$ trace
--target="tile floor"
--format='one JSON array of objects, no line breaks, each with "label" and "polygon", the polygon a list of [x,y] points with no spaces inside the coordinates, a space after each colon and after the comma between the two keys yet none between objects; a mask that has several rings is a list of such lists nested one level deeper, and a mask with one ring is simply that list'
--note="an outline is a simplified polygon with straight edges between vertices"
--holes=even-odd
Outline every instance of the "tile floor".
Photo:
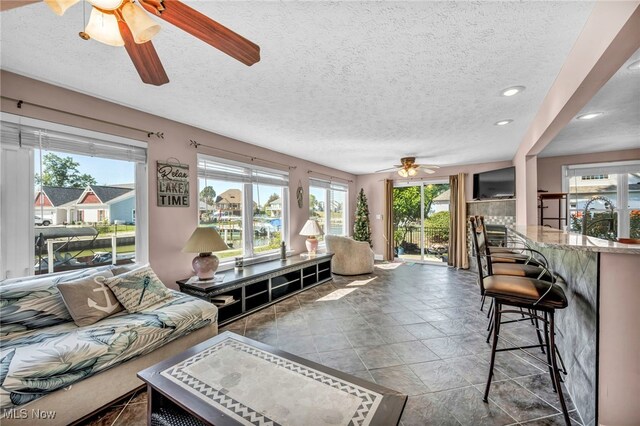
[{"label": "tile floor", "polygon": [[[409,398],[401,420],[403,426],[450,425],[564,425],[556,394],[552,392],[547,370],[535,360],[516,352],[498,352],[494,379],[488,405],[481,401],[487,374],[490,346],[485,342],[487,321],[485,314],[479,311],[479,297],[473,273],[440,266],[391,263],[377,265],[375,273],[367,276],[347,277],[334,276],[334,280],[306,291],[222,328],[277,347],[281,349],[407,394]],[[142,391],[127,402],[111,408],[89,422],[93,425],[144,425],[146,412],[146,395]],[[502,325],[503,334],[512,340],[535,341],[535,333],[527,322]],[[569,406],[574,424],[580,425],[578,413],[569,400]]]}]

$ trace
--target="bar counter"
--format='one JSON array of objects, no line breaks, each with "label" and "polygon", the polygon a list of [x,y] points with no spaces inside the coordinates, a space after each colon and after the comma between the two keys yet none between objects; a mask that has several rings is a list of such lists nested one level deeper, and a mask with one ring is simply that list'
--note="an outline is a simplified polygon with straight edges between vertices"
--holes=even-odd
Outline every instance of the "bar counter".
[{"label": "bar counter", "polygon": [[537,226],[513,226],[509,228],[511,231],[533,243],[542,247],[599,252],[640,255],[640,244],[628,244],[601,239],[572,232],[567,232],[549,227]]},{"label": "bar counter", "polygon": [[508,233],[517,238],[524,239],[530,247],[543,253],[548,260],[550,268],[565,281],[560,283],[568,299],[568,307],[557,312],[557,327],[558,347],[569,373],[565,376],[566,386],[585,425],[640,425],[640,404],[638,398],[640,394],[640,245],[618,243],[542,226],[514,226],[508,228]]}]

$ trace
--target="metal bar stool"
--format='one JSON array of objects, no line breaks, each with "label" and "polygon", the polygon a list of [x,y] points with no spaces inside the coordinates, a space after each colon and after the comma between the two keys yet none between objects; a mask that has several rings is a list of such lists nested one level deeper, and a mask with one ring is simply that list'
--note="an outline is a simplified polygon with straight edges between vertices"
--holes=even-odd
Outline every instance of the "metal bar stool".
[{"label": "metal bar stool", "polygon": [[[531,277],[535,276],[536,267],[547,267],[548,262],[544,255],[540,252],[531,248],[521,241],[519,247],[514,245],[507,247],[498,247],[490,245],[483,216],[474,216],[477,228],[482,231],[482,241],[480,244],[481,248],[487,255],[491,256],[490,262],[495,265],[499,264],[506,270],[524,270],[529,271]],[[512,269],[511,265],[524,265],[528,268],[522,268],[518,266]],[[552,279],[552,276],[548,276],[547,279]]]},{"label": "metal bar stool", "polygon": [[[473,239],[475,249],[477,254],[485,252],[490,255],[491,262],[486,263],[495,270],[491,274],[504,275],[523,276],[537,278],[552,281],[554,280],[553,274],[546,268],[547,261],[543,254],[523,244],[521,247],[502,247],[490,246],[487,234],[483,216],[474,216],[469,219],[472,226],[472,232],[477,239]],[[481,299],[481,306],[480,310],[483,311],[485,300],[484,294]],[[486,317],[491,318],[492,304]],[[482,231],[481,234],[473,231],[474,227]]]},{"label": "metal bar stool", "polygon": [[[531,278],[535,278],[556,284],[557,280],[557,275],[547,267],[548,261],[544,254],[527,246],[520,248],[520,249],[529,251],[529,253],[537,255],[537,259],[540,263],[540,266],[529,265],[513,263],[495,263],[491,261],[492,255],[490,250],[494,250],[495,248],[487,244],[486,247],[488,275],[500,275],[523,276]],[[485,224],[483,215],[477,218],[485,241],[488,241]],[[565,376],[567,372],[564,362],[558,350],[556,344],[555,348],[557,357],[560,364],[560,370]],[[540,341],[539,323],[537,319],[531,317],[531,322],[536,328],[538,336],[538,340]],[[502,321],[503,325],[510,321]],[[546,351],[542,350],[543,354]]]},{"label": "metal bar stool", "polygon": [[[478,255],[479,265],[478,264],[481,292],[487,297],[492,298],[494,302],[493,317],[493,338],[489,373],[485,390],[483,401],[487,402],[493,375],[496,352],[516,350],[521,350],[527,355],[535,358],[548,366],[554,390],[557,392],[566,425],[571,425],[561,385],[560,372],[557,362],[557,348],[555,342],[555,310],[567,308],[567,300],[565,294],[559,286],[551,282],[523,276],[493,275],[482,276],[482,256]],[[544,326],[544,343],[539,337],[539,344],[535,345],[515,346],[497,349],[501,325],[515,321],[502,321],[502,315],[511,313],[524,315],[541,322]],[[534,355],[523,350],[532,348],[546,349],[546,362]],[[476,239],[479,233],[477,229],[473,229],[473,234]],[[501,339],[508,344],[514,344],[503,337]],[[485,255],[488,265],[490,262],[490,255]],[[478,222],[473,219],[472,228]],[[535,329],[539,333],[539,326]]]},{"label": "metal bar stool", "polygon": [[[476,216],[469,219],[470,224],[475,257],[478,265],[479,281],[483,302],[486,297],[482,283],[484,277],[482,265],[482,257],[486,258],[486,265],[487,275],[503,275],[536,278],[551,282],[555,282],[555,278],[552,272],[543,266],[539,266],[513,263],[499,263],[493,264],[486,253],[488,242],[484,220],[483,216]],[[538,321],[534,317],[526,316],[524,312],[521,312],[521,319],[502,321],[503,324],[522,321],[530,321],[531,325],[535,327],[538,341],[541,347],[541,352],[545,354],[542,332]],[[493,298],[487,316],[490,319],[487,328],[488,333],[487,338],[488,344],[494,325],[491,315],[494,307]],[[542,256],[545,263],[546,259]]]}]

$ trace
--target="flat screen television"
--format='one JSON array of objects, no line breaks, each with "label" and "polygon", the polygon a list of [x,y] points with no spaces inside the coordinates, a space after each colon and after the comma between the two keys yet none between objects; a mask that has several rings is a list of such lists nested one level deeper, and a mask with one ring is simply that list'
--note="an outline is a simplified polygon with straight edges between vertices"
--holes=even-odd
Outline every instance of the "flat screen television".
[{"label": "flat screen television", "polygon": [[515,167],[506,168],[474,174],[473,191],[473,198],[477,200],[490,199],[496,199],[513,198],[515,195]]}]

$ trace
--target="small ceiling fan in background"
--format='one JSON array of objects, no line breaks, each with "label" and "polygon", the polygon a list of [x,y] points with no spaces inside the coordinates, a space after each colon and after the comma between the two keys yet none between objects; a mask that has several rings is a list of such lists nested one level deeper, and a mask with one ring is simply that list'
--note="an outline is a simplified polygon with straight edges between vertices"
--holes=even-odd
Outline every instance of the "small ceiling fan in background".
[{"label": "small ceiling fan in background", "polygon": [[[159,86],[170,82],[151,40],[161,28],[144,10],[172,24],[245,64],[250,66],[260,60],[260,47],[192,8],[177,0],[137,0],[138,5],[132,0],[86,0],[91,4],[92,8],[88,24],[80,35],[84,40],[92,39],[113,46],[124,46],[143,82],[149,84]],[[58,15],[62,16],[67,9],[81,0],[1,0],[0,7],[1,11],[43,1]]]},{"label": "small ceiling fan in background", "polygon": [[392,167],[376,171],[375,173],[383,172],[386,171],[397,170],[397,173],[402,177],[411,177],[416,175],[418,171],[422,171],[426,173],[431,174],[435,173],[434,169],[438,169],[440,166],[432,165],[421,165],[416,163],[416,157],[404,157],[400,160],[402,165],[397,165]]}]

